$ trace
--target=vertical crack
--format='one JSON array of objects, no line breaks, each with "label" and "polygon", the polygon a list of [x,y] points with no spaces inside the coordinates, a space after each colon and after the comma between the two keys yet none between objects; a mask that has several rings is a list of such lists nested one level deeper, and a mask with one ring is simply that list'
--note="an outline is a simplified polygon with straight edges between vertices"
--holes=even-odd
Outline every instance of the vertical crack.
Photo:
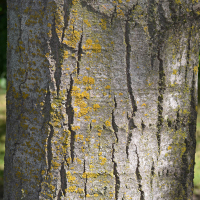
[{"label": "vertical crack", "polygon": [[127,116],[127,117],[129,121],[128,127],[129,131],[128,129],[129,132],[128,133],[126,147],[126,151],[127,159],[129,159],[129,146],[131,142],[132,138],[132,131],[134,128],[138,128],[137,127],[134,123],[133,118],[131,118]]},{"label": "vertical crack", "polygon": [[126,51],[126,68],[127,82],[127,86],[131,101],[132,107],[132,117],[133,117],[135,112],[137,111],[137,107],[132,90],[131,82],[130,67],[130,56],[131,50],[130,39],[129,37],[130,31],[129,18],[127,18],[125,26],[125,35]]},{"label": "vertical crack", "polygon": [[129,39],[130,32],[129,17],[131,10],[129,10],[129,12],[127,16],[127,19],[125,25],[125,34],[126,52],[126,66],[127,84],[128,92],[131,100],[132,108],[132,113],[131,117],[128,117],[129,123],[129,129],[127,141],[126,148],[127,160],[129,156],[129,154],[128,149],[129,151],[129,145],[131,141],[132,135],[132,134],[131,130],[137,126],[134,125],[133,116],[134,116],[137,109],[136,101],[135,101],[131,84],[130,64],[130,55],[131,51],[130,38]]},{"label": "vertical crack", "polygon": [[62,192],[60,188],[57,198],[57,200],[61,200]]},{"label": "vertical crack", "polygon": [[70,10],[72,6],[72,0],[64,0],[64,8],[63,6],[64,14],[64,24],[62,36],[62,41],[63,41],[65,29],[69,26],[68,25],[70,17]]},{"label": "vertical crack", "polygon": [[163,120],[163,115],[162,117],[163,109],[163,96],[166,85],[165,87],[165,76],[163,64],[163,61],[160,56],[160,48],[159,46],[157,58],[159,61],[159,74],[158,89],[159,93],[158,100],[158,119],[157,128],[158,130],[156,134],[158,146],[158,151],[160,155],[160,151],[161,135],[161,131]]},{"label": "vertical crack", "polygon": [[189,65],[190,57],[190,52],[191,48],[190,45],[191,37],[191,33],[192,27],[190,26],[189,36],[188,37],[187,52],[187,59],[186,57],[187,64],[185,70],[185,85],[187,81],[187,73]]},{"label": "vertical crack", "polygon": [[115,95],[114,97],[114,103],[116,109],[117,107],[117,103]]},{"label": "vertical crack", "polygon": [[155,174],[154,170],[155,172],[154,162],[153,160],[151,170],[150,180],[151,192],[153,188],[153,178]]},{"label": "vertical crack", "polygon": [[62,162],[61,165],[60,175],[61,179],[61,186],[62,192],[64,195],[65,197],[66,192],[65,191],[67,188],[66,171],[64,167],[64,162]]},{"label": "vertical crack", "polygon": [[136,152],[135,150],[137,157],[137,161],[136,174],[138,185],[138,189],[140,192],[140,200],[144,200],[144,190],[143,192],[141,183],[142,177],[141,177],[139,169],[140,165],[139,156],[137,151],[137,147],[135,144],[136,150]]},{"label": "vertical crack", "polygon": [[82,50],[82,45],[83,33],[80,38],[80,40],[78,46],[78,51],[77,55],[78,53],[77,67],[77,75],[79,75],[80,69],[81,56],[83,51]]},{"label": "vertical crack", "polygon": [[50,126],[50,131],[47,141],[47,158],[48,164],[47,175],[50,171],[51,167],[52,156],[53,158],[52,153],[52,147],[51,142],[53,135],[54,132],[53,127],[51,124],[47,124]]},{"label": "vertical crack", "polygon": [[85,179],[84,188],[85,197],[86,199],[87,193],[87,177],[85,163],[85,158],[84,160],[84,169],[83,173],[86,174],[85,177],[86,175]]},{"label": "vertical crack", "polygon": [[114,131],[115,137],[116,135],[116,141],[118,144],[118,135],[117,137],[118,127],[116,123],[115,124],[114,110],[112,110],[112,127]]},{"label": "vertical crack", "polygon": [[141,123],[142,131],[143,132],[146,126],[143,121],[143,119]]},{"label": "vertical crack", "polygon": [[89,127],[91,132],[92,128],[92,124],[90,122],[90,126]]},{"label": "vertical crack", "polygon": [[56,69],[54,75],[54,76],[56,83],[57,92],[57,96],[59,96],[60,85],[61,81],[61,68],[59,60],[60,58],[59,52],[60,50],[60,42],[58,36],[56,32],[55,21],[55,15],[54,18],[52,29],[52,37],[50,41],[50,44],[53,57],[56,62],[55,65]]},{"label": "vertical crack", "polygon": [[195,80],[195,73],[193,70],[193,76],[192,81],[191,92],[190,90],[191,94],[190,109],[190,118],[189,122],[190,120],[189,127],[189,135],[192,141],[193,143],[194,141],[194,147],[196,147],[196,142],[195,138],[196,128],[197,112],[196,110],[197,102],[197,98],[195,94],[195,90],[197,89],[195,85],[196,85]]},{"label": "vertical crack", "polygon": [[187,184],[189,172],[188,167],[188,157],[187,159],[188,153],[188,142],[186,137],[185,139],[185,145],[186,149],[182,156],[182,160],[181,171],[182,171],[181,182],[183,189],[185,192],[185,198],[189,197],[188,196],[188,191]]},{"label": "vertical crack", "polygon": [[179,129],[180,121],[179,108],[177,112],[177,117],[175,125],[175,131],[177,131]]},{"label": "vertical crack", "polygon": [[70,87],[68,91],[67,89],[68,94],[67,92],[66,108],[66,113],[68,116],[68,128],[71,133],[71,137],[70,146],[71,158],[73,164],[74,156],[74,149],[75,135],[76,135],[75,131],[72,130],[72,126],[74,118],[74,111],[72,105],[72,97],[71,93],[72,93],[73,82],[72,75],[70,77]]},{"label": "vertical crack", "polygon": [[114,142],[112,145],[112,161],[114,165],[113,168],[114,166],[113,173],[115,177],[115,199],[118,200],[118,196],[120,187],[120,181],[119,174],[117,170],[117,164],[114,159],[114,155],[115,151],[114,146]]},{"label": "vertical crack", "polygon": [[116,4],[113,11],[113,12],[111,16],[111,20],[110,23],[112,26],[113,22],[114,17],[118,16],[117,15],[116,8]]}]

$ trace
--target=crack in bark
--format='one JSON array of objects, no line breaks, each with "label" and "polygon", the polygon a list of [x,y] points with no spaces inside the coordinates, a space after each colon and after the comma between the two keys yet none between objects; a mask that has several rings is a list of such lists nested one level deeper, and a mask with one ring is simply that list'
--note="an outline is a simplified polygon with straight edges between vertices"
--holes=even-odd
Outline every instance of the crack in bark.
[{"label": "crack in bark", "polygon": [[70,150],[72,163],[73,163],[74,157],[74,145],[76,132],[72,130],[72,126],[74,118],[74,111],[72,105],[72,97],[71,93],[72,91],[73,83],[72,74],[70,77],[70,87],[68,91],[67,89],[68,94],[67,92],[66,108],[66,113],[68,116],[68,128],[71,133]]},{"label": "crack in bark", "polygon": [[157,59],[159,60],[159,74],[158,89],[159,93],[158,100],[158,117],[157,128],[158,130],[156,134],[158,146],[158,151],[160,155],[160,151],[161,135],[161,129],[163,121],[163,115],[162,117],[163,109],[163,96],[166,85],[165,84],[165,76],[163,64],[163,61],[160,56],[160,46],[158,49]]},{"label": "crack in bark", "polygon": [[77,55],[78,53],[77,67],[77,75],[79,75],[80,69],[81,55],[83,51],[82,50],[82,45],[83,33],[80,38],[80,40],[78,46],[78,51]]},{"label": "crack in bark", "polygon": [[135,112],[137,111],[137,107],[136,102],[134,98],[133,92],[131,84],[131,80],[130,67],[130,55],[131,49],[130,40],[129,36],[130,32],[129,17],[128,16],[126,21],[125,28],[125,35],[126,51],[126,66],[127,82],[127,86],[129,95],[131,100],[132,108],[132,117],[133,117]]},{"label": "crack in bark", "polygon": [[57,96],[59,96],[60,85],[61,81],[61,68],[59,60],[60,54],[59,56],[60,44],[59,39],[56,32],[55,23],[55,16],[54,14],[54,19],[52,27],[52,37],[50,41],[50,44],[53,57],[56,62],[55,65],[56,69],[54,75],[54,76],[56,83],[57,92]]},{"label": "crack in bark", "polygon": [[51,141],[54,133],[53,126],[51,124],[47,124],[50,126],[50,131],[47,141],[47,159],[48,163],[47,174],[50,172],[51,166],[52,156],[53,158],[52,154],[52,150]]},{"label": "crack in bark", "polygon": [[191,46],[190,48],[191,34],[192,26],[190,26],[190,29],[188,39],[187,52],[187,56],[186,61],[187,63],[185,71],[185,85],[187,81],[187,73],[189,65],[190,55]]},{"label": "crack in bark", "polygon": [[175,130],[176,132],[179,128],[180,123],[180,119],[179,110],[177,112],[177,116],[175,126]]},{"label": "crack in bark", "polygon": [[[85,179],[84,187],[85,199],[87,195],[87,173]],[[83,173],[86,173],[85,162],[85,158],[84,160],[84,169]]]},{"label": "crack in bark", "polygon": [[69,18],[70,14],[70,10],[72,6],[72,0],[64,0],[64,8],[63,6],[64,14],[64,25],[62,35],[62,43],[63,41],[65,29],[68,27]]},{"label": "crack in bark", "polygon": [[183,189],[185,192],[185,199],[187,199],[188,195],[187,183],[188,179],[189,172],[188,167],[188,160],[187,156],[188,152],[188,142],[186,137],[184,142],[185,142],[186,149],[183,155],[182,156],[182,163],[181,167],[182,175],[180,178],[181,178],[181,184],[183,188]]},{"label": "crack in bark", "polygon": [[151,39],[154,38],[156,27],[155,17],[154,12],[155,0],[149,0],[148,3],[148,11],[147,9],[148,16],[147,14],[148,18],[148,24],[147,22],[148,30],[149,34]]},{"label": "crack in bark", "polygon": [[139,169],[140,165],[139,156],[137,152],[137,147],[135,144],[136,150],[136,152],[135,150],[137,157],[137,161],[136,174],[138,185],[138,189],[140,192],[140,200],[144,200],[144,190],[143,192],[141,183],[142,177],[141,177]]},{"label": "crack in bark", "polygon": [[116,5],[115,4],[114,10],[111,16],[110,24],[112,25],[114,17],[118,16],[117,15],[116,9]]},{"label": "crack in bark", "polygon": [[62,192],[60,188],[57,198],[57,200],[61,200]]},{"label": "crack in bark", "polygon": [[92,124],[90,123],[89,127],[90,129],[90,133],[92,129]]},{"label": "crack in bark", "polygon": [[197,106],[196,102],[197,98],[195,98],[195,88],[196,90],[195,85],[196,85],[195,82],[195,73],[193,70],[193,77],[192,81],[191,94],[190,109],[190,116],[189,131],[189,135],[192,140],[195,144],[193,144],[195,148],[196,146],[195,134],[196,132],[196,123],[197,115],[196,106]]},{"label": "crack in bark", "polygon": [[129,121],[128,127],[129,129],[128,136],[127,137],[126,150],[127,159],[129,159],[129,146],[131,142],[132,138],[132,130],[135,128],[137,128],[137,126],[135,126],[133,119],[134,118],[129,118],[127,115],[127,117]]},{"label": "crack in bark", "polygon": [[[189,160],[193,161],[192,162],[191,165],[194,166],[195,162],[194,163],[195,158],[196,146],[196,140],[195,136],[196,130],[196,120],[197,116],[196,105],[195,90],[196,89],[195,85],[195,73],[193,70],[193,76],[192,80],[191,93],[190,110],[189,123],[188,122],[189,128],[189,133],[187,138],[185,138],[185,143],[186,149],[183,155],[182,156],[182,163],[181,168],[182,174],[181,183],[185,192],[185,199],[189,198],[188,197],[188,188],[187,186],[188,178],[189,180],[192,173],[192,180],[194,177],[194,169],[192,166],[189,171],[189,168],[188,170]],[[190,157],[190,159],[187,158]]]},{"label": "crack in bark", "polygon": [[25,69],[25,74],[26,72],[25,76],[25,80],[21,83],[20,82],[19,89],[20,95],[23,96],[22,94],[21,87],[22,84],[25,84],[26,80],[27,82],[28,73]]},{"label": "crack in bark", "polygon": [[[129,154],[128,149],[129,151],[129,145],[131,141],[132,135],[131,129],[136,128],[135,124],[134,126],[133,116],[135,116],[135,112],[137,111],[137,107],[136,102],[134,98],[133,92],[131,84],[130,64],[130,54],[131,50],[130,39],[129,37],[130,33],[129,16],[132,9],[128,12],[126,23],[125,21],[125,34],[126,52],[126,66],[127,84],[128,92],[131,100],[132,110],[132,114],[130,118],[128,118],[129,122],[129,131],[127,139],[126,150],[127,158],[128,160]],[[134,5],[133,8],[134,10]]]},{"label": "crack in bark", "polygon": [[153,182],[153,178],[155,174],[154,169],[155,171],[154,164],[154,160],[152,163],[151,171],[150,180],[151,192],[153,188],[152,187]]},{"label": "crack in bark", "polygon": [[116,97],[114,95],[114,103],[116,109],[117,107]]},{"label": "crack in bark", "polygon": [[116,135],[116,139],[117,141],[116,142],[118,143],[118,135],[117,137],[118,127],[116,123],[115,124],[114,110],[112,110],[112,127],[114,131],[115,137]]},{"label": "crack in bark", "polygon": [[113,173],[115,177],[115,199],[118,200],[118,196],[120,187],[120,181],[119,174],[117,170],[117,164],[114,160],[114,155],[115,151],[114,146],[114,142],[112,145],[112,161],[114,165],[113,167],[114,169],[113,168]]},{"label": "crack in bark", "polygon": [[64,167],[64,162],[62,162],[61,165],[60,175],[61,179],[61,186],[62,192],[64,195],[65,197],[66,192],[65,191],[67,188],[66,171]]},{"label": "crack in bark", "polygon": [[64,155],[64,159],[66,163],[68,168],[69,168],[69,164],[67,160],[66,155]]},{"label": "crack in bark", "polygon": [[146,126],[143,121],[143,119],[141,123],[142,131],[143,132]]}]

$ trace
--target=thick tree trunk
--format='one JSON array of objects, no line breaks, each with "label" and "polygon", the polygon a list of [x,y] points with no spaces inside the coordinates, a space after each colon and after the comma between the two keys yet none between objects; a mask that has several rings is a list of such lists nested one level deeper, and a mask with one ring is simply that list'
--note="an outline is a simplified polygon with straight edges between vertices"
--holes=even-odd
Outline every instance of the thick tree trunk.
[{"label": "thick tree trunk", "polygon": [[173,199],[192,199],[194,168],[196,118],[197,112],[197,83],[199,40],[197,20],[198,16],[198,6],[194,0],[157,1],[151,0],[147,1],[125,0],[112,1],[78,0],[43,0],[39,1],[27,0],[13,0],[8,2],[8,44],[7,125],[5,167],[5,186],[4,200],[23,199],[27,200],[44,199],[75,199],[124,199],[142,200]]}]

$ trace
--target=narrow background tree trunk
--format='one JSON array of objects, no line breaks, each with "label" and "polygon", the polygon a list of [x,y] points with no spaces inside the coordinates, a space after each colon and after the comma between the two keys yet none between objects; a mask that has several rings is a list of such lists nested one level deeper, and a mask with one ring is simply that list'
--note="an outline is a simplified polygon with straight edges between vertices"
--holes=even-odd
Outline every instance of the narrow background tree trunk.
[{"label": "narrow background tree trunk", "polygon": [[139,1],[129,0],[107,1],[59,0],[51,1],[13,0],[8,2],[8,14],[7,113],[7,125],[5,167],[5,179],[4,200],[19,199],[75,199],[138,199],[142,200],[159,199],[192,199],[194,169],[195,141],[197,106],[197,83],[199,40],[197,19],[199,12],[192,9],[196,2],[183,0],[169,1]]}]

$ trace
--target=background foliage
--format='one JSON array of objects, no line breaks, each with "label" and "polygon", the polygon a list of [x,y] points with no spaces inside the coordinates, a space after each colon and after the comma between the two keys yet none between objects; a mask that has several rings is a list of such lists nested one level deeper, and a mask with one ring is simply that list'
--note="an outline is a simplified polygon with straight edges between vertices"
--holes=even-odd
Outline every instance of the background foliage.
[{"label": "background foliage", "polygon": [[7,11],[6,0],[1,0],[0,3],[0,88],[6,88],[6,57],[7,35]]}]

